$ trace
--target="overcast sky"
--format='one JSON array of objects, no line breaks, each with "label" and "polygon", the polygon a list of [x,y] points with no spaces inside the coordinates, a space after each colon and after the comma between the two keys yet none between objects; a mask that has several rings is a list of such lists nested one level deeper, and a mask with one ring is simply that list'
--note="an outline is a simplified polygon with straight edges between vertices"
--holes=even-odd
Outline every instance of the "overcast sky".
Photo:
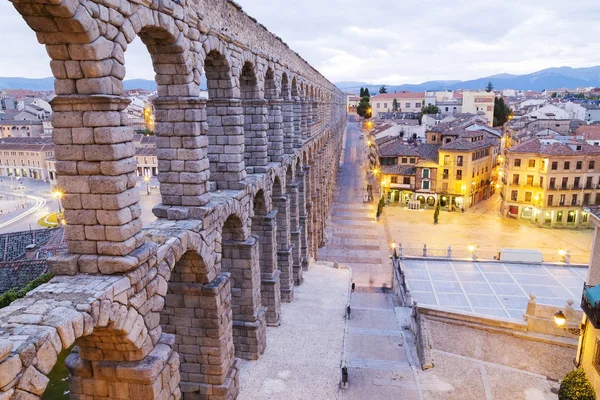
[{"label": "overcast sky", "polygon": [[[524,74],[550,67],[566,66],[581,67],[600,65],[600,2],[596,0],[508,0],[493,2],[486,0],[423,0],[408,2],[396,0],[237,0],[247,12],[281,38],[333,82],[348,80],[390,84],[419,83],[429,80],[467,80],[500,73]],[[51,75],[45,50],[37,42],[35,36],[8,1],[0,1],[0,76],[46,77]],[[138,78],[152,79],[154,75],[148,54],[137,38],[127,51],[127,79]]]}]

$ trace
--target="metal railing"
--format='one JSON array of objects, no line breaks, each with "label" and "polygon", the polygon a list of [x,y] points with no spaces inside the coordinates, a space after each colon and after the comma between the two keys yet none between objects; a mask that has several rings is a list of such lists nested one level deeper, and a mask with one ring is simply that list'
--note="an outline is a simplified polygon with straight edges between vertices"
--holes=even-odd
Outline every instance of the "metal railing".
[{"label": "metal railing", "polygon": [[[488,261],[498,260],[500,249],[496,249],[489,247],[472,246],[466,245],[432,246],[426,244],[422,245],[413,243],[402,243],[397,245],[396,254],[401,258],[431,258],[465,260]],[[547,263],[564,263],[565,265],[574,264],[589,265],[590,254],[588,254],[562,249],[558,249],[554,252],[542,251],[543,261]]]}]

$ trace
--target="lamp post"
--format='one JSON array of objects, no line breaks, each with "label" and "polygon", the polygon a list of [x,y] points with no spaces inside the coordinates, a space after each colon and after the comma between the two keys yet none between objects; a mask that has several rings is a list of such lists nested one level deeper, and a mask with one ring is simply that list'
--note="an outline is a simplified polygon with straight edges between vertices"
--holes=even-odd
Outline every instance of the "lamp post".
[{"label": "lamp post", "polygon": [[150,195],[149,187],[149,183],[150,177],[147,175],[144,176],[144,181],[146,184],[147,191],[147,195]]},{"label": "lamp post", "polygon": [[53,193],[53,194],[56,199],[57,199],[57,203],[58,207],[59,215],[62,214],[61,201],[63,194],[61,191],[57,190]]},{"label": "lamp post", "polygon": [[585,329],[585,325],[584,324],[580,324],[579,328],[570,328],[566,326],[565,325],[567,321],[565,314],[561,311],[560,310],[553,315],[555,323],[558,328],[563,329],[568,332],[574,335],[579,336],[580,336],[584,329]]}]

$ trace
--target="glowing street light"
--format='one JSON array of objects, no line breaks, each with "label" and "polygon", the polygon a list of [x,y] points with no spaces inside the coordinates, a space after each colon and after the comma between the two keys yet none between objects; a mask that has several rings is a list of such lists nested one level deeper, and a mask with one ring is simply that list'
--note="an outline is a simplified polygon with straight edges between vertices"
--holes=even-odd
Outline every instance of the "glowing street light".
[{"label": "glowing street light", "polygon": [[554,317],[555,324],[559,327],[562,327],[566,322],[566,318],[562,311],[559,311],[553,315]]},{"label": "glowing street light", "polygon": [[58,208],[59,212],[59,215],[62,214],[61,201],[63,194],[61,191],[57,190],[53,192],[53,196],[57,199]]},{"label": "glowing street light", "polygon": [[472,253],[475,251],[476,247],[476,246],[472,244],[468,246],[469,252]]}]

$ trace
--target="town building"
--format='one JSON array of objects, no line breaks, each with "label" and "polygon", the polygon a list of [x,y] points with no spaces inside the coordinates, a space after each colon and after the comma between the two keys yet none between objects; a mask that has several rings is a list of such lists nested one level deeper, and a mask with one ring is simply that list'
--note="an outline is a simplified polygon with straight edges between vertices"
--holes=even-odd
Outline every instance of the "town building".
[{"label": "town building", "polygon": [[555,140],[534,138],[514,146],[507,150],[503,181],[504,187],[502,192],[503,198],[502,213],[507,216],[530,221],[540,227],[559,228],[586,228],[591,226],[588,213],[584,210],[585,206],[600,204],[600,147],[591,145],[583,141],[573,139],[568,142]]},{"label": "town building", "polygon": [[50,139],[34,138],[5,138],[0,140],[0,177],[11,177],[11,179],[22,177],[30,178],[40,180],[44,180],[48,179],[47,160],[54,157],[54,145]]},{"label": "town building", "polygon": [[420,112],[423,107],[425,97],[423,92],[413,92],[401,91],[403,92],[379,94],[371,96],[370,100],[372,111],[372,117],[377,119],[380,113],[393,112],[393,103],[395,98],[399,106],[397,112],[403,112],[416,113]]},{"label": "town building", "polygon": [[462,91],[462,112],[467,113],[476,114],[483,113],[491,126],[493,122],[494,106],[495,98],[496,96],[494,92],[478,91]]}]

